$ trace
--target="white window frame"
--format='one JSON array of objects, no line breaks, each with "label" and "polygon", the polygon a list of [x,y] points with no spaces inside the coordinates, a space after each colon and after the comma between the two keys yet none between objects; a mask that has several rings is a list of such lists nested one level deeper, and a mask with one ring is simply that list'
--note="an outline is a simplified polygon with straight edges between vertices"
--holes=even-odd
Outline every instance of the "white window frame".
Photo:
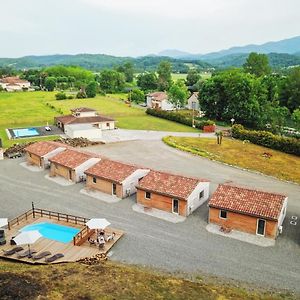
[{"label": "white window frame", "polygon": [[[266,228],[267,223],[265,219],[258,218],[257,220],[256,231],[256,235],[261,236],[265,236]],[[263,221],[264,221],[264,233],[263,234],[259,234],[258,231],[258,225],[260,220]]]},{"label": "white window frame", "polygon": [[[227,219],[228,214],[227,216],[228,212],[229,211],[222,209],[220,209],[219,214],[219,218],[222,219],[227,220],[228,218]],[[226,212],[226,218],[222,217],[221,214],[222,211]]]},{"label": "white window frame", "polygon": [[[150,200],[151,200],[151,192],[147,191],[145,191],[145,196],[144,194],[145,199]],[[148,192],[150,196],[148,199],[147,194]]]},{"label": "white window frame", "polygon": [[[177,214],[175,215],[179,215],[180,207],[180,203],[179,199],[172,199],[172,213]],[[174,212],[174,201],[177,201],[178,203],[178,212]]]}]

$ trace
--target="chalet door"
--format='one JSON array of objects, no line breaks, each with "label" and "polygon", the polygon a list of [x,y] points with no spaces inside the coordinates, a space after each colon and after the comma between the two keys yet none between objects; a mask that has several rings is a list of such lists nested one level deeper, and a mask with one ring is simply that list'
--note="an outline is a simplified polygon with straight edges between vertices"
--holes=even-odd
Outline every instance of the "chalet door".
[{"label": "chalet door", "polygon": [[69,170],[69,180],[72,180],[72,170]]},{"label": "chalet door", "polygon": [[172,212],[176,214],[179,214],[179,200],[177,199],[173,199],[172,206]]},{"label": "chalet door", "polygon": [[265,229],[266,221],[262,219],[258,219],[257,224],[257,235],[263,235],[264,237],[265,233]]},{"label": "chalet door", "polygon": [[112,194],[115,195],[116,195],[116,185],[114,182],[112,185]]}]

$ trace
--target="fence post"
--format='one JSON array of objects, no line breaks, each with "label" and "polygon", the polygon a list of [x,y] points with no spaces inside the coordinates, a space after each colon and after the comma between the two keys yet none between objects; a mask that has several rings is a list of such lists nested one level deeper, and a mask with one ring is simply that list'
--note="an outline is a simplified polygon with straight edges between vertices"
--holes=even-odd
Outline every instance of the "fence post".
[{"label": "fence post", "polygon": [[34,202],[32,202],[32,210],[33,218],[35,218],[35,211]]}]

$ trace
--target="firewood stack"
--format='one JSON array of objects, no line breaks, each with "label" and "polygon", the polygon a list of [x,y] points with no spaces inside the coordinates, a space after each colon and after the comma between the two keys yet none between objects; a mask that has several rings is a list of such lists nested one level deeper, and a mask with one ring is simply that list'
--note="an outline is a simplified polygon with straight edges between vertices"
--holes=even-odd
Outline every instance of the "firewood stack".
[{"label": "firewood stack", "polygon": [[103,144],[103,142],[99,142],[91,141],[86,138],[83,138],[80,137],[76,138],[61,138],[55,141],[63,143],[68,145],[72,147],[86,147],[101,144]]},{"label": "firewood stack", "polygon": [[25,151],[24,150],[26,147],[33,143],[34,142],[26,142],[28,143],[15,144],[12,146],[8,148],[4,151],[4,156],[9,157],[14,154],[17,153],[24,154]]},{"label": "firewood stack", "polygon": [[91,257],[87,257],[82,259],[79,259],[78,262],[89,265],[93,265],[101,263],[102,261],[106,261],[108,258],[106,254],[104,253],[100,253],[98,254],[97,254]]}]

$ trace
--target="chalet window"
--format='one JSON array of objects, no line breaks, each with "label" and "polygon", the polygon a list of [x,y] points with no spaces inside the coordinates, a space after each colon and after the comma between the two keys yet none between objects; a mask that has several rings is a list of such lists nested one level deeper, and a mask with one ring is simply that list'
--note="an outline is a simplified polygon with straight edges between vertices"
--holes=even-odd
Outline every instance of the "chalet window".
[{"label": "chalet window", "polygon": [[149,192],[145,192],[145,198],[147,199],[151,199],[151,193]]},{"label": "chalet window", "polygon": [[258,219],[257,222],[257,228],[256,233],[257,235],[261,235],[264,236],[265,234],[266,221],[262,219]]},{"label": "chalet window", "polygon": [[110,123],[106,123],[106,126],[109,127],[110,125]]},{"label": "chalet window", "polygon": [[93,177],[92,179],[93,183],[96,183],[97,181],[96,177]]},{"label": "chalet window", "polygon": [[223,210],[220,210],[220,214],[219,217],[223,219],[227,219],[227,211]]},{"label": "chalet window", "polygon": [[29,157],[33,157],[32,156],[29,152]]},{"label": "chalet window", "polygon": [[199,199],[202,199],[204,196],[204,190],[202,190],[199,195]]},{"label": "chalet window", "polygon": [[115,195],[117,194],[117,188],[115,183],[113,183],[112,186],[112,194]]}]

